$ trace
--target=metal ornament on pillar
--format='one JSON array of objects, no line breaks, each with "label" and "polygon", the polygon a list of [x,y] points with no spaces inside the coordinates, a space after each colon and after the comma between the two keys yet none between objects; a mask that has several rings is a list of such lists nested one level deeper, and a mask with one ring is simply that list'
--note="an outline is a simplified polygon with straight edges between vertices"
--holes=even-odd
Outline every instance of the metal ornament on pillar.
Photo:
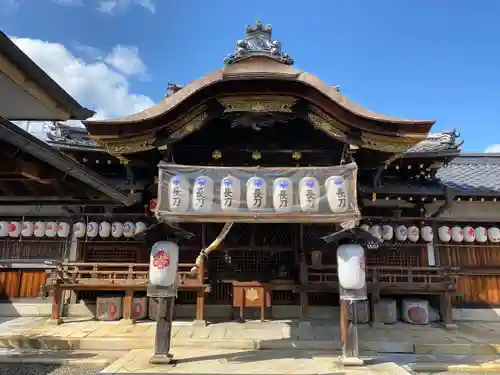
[{"label": "metal ornament on pillar", "polygon": [[365,253],[363,247],[357,244],[346,244],[338,247],[337,252],[338,275],[339,281],[339,287],[340,299],[354,301],[367,299],[365,262]]}]

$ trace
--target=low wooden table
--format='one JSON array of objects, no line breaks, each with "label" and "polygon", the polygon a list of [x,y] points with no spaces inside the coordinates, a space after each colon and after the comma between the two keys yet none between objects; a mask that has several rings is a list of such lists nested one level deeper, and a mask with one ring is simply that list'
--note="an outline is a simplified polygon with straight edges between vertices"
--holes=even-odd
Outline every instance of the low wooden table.
[{"label": "low wooden table", "polygon": [[239,307],[239,319],[242,323],[245,320],[244,315],[244,309],[247,307],[255,308],[256,307],[260,307],[260,316],[261,322],[265,320],[265,307],[271,307],[271,291],[268,285],[260,282],[235,282],[232,284],[233,288],[233,307]]}]

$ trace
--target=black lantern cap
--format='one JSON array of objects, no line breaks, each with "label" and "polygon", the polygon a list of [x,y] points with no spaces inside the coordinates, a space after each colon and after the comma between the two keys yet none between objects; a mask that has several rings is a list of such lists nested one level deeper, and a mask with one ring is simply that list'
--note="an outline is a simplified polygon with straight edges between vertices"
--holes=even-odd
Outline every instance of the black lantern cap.
[{"label": "black lantern cap", "polygon": [[338,242],[342,240],[350,240],[354,243],[357,243],[361,245],[366,246],[369,248],[376,248],[383,242],[375,237],[370,233],[358,227],[349,229],[345,229],[338,232],[335,232],[320,238],[329,244],[334,242]]},{"label": "black lantern cap", "polygon": [[175,227],[165,222],[161,219],[159,219],[158,222],[151,225],[144,230],[134,236],[134,239],[141,241],[144,241],[150,246],[159,241],[171,241],[177,243],[183,240],[188,240],[196,236],[195,234],[186,231],[180,228]]}]

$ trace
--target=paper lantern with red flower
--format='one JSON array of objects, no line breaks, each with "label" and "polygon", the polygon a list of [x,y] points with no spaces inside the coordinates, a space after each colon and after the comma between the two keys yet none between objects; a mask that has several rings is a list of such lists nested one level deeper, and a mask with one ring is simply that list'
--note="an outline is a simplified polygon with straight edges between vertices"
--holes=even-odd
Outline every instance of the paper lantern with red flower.
[{"label": "paper lantern with red flower", "polygon": [[20,222],[11,222],[9,226],[9,237],[19,237],[21,233],[22,227]]},{"label": "paper lantern with red flower", "polygon": [[471,243],[475,241],[476,235],[474,228],[471,227],[471,226],[467,226],[463,229],[464,235],[464,241],[468,243]]},{"label": "paper lantern with red flower", "polygon": [[150,259],[149,278],[149,282],[153,285],[166,287],[171,286],[175,283],[178,265],[179,251],[178,245],[173,242],[167,241],[161,241],[154,244],[151,251]]}]

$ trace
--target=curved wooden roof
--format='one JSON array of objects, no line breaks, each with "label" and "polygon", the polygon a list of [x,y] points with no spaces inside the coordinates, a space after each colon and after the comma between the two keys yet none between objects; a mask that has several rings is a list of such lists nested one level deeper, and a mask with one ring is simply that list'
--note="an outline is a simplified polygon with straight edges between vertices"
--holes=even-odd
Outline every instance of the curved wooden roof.
[{"label": "curved wooden roof", "polygon": [[254,26],[247,25],[245,40],[239,40],[236,44],[236,50],[225,59],[226,66],[208,74],[168,96],[161,102],[141,112],[115,119],[84,122],[92,138],[104,145],[108,152],[116,154],[128,154],[146,150],[180,140],[200,128],[212,118],[223,116],[230,112],[252,112],[260,114],[279,112],[308,119],[316,128],[341,141],[393,154],[401,154],[426,137],[435,121],[391,117],[368,110],[343,96],[338,90],[311,74],[292,67],[293,61],[281,48],[281,42],[272,39],[272,27],[259,22]]},{"label": "curved wooden roof", "polygon": [[[160,119],[195,95],[201,93],[211,87],[223,82],[252,80],[262,82],[262,93],[270,93],[270,87],[265,85],[266,81],[282,81],[284,88],[287,83],[294,82],[304,85],[304,90],[308,87],[312,88],[329,100],[329,106],[321,108],[325,112],[333,114],[339,111],[345,111],[359,118],[360,122],[372,121],[376,125],[383,123],[398,125],[398,128],[406,128],[408,133],[418,133],[427,134],[435,121],[392,117],[369,110],[359,105],[341,94],[336,87],[332,87],[312,74],[294,68],[264,56],[254,56],[236,64],[227,66],[210,73],[199,79],[192,82],[170,96],[166,97],[163,101],[141,112],[126,116],[107,120],[97,120],[83,121],[91,135],[107,137],[120,132],[120,128],[128,124],[134,124],[134,130],[130,134],[144,132],[140,124],[148,121]],[[219,91],[218,95],[225,94]],[[275,91],[280,91],[277,86]]]}]

